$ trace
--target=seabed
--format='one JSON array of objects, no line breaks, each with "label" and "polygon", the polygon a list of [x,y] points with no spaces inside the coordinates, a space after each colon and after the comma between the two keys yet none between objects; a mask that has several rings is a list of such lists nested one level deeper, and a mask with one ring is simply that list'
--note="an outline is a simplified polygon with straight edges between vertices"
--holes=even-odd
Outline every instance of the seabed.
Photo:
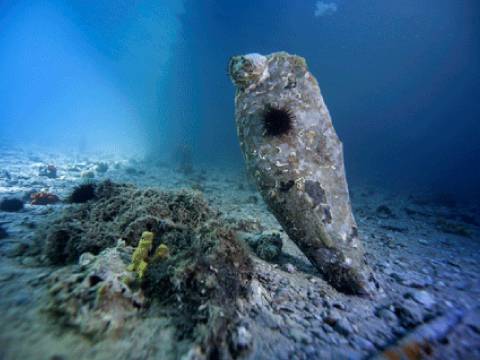
[{"label": "seabed", "polygon": [[[2,147],[0,151],[0,198],[23,198],[24,208],[17,211],[0,211],[0,359],[7,359],[254,359],[480,359],[480,275],[478,262],[480,226],[479,209],[457,205],[427,196],[409,196],[371,187],[351,187],[352,204],[366,253],[382,290],[374,299],[341,294],[329,285],[288,238],[242,170],[210,167],[184,168],[165,163],[104,156],[84,156]],[[162,260],[150,260],[144,281],[126,268],[144,230],[156,234],[155,247],[162,243],[169,251]],[[85,183],[96,184],[96,198],[82,204],[72,204],[68,200],[75,187]],[[33,195],[41,192],[59,197],[55,204],[35,205],[31,201],[48,198]],[[55,176],[46,173],[49,163],[57,168]]]}]

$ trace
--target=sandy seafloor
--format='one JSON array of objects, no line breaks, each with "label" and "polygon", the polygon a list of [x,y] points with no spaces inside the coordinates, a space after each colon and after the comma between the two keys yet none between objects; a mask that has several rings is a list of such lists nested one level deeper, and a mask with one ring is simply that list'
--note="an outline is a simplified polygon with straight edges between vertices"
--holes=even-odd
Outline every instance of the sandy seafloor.
[{"label": "sandy seafloor", "polygon": [[[351,187],[352,204],[369,261],[384,292],[374,300],[340,294],[325,282],[282,231],[283,253],[276,262],[266,262],[251,254],[255,267],[255,280],[253,286],[262,287],[261,296],[251,299],[259,306],[248,314],[250,349],[241,357],[260,359],[358,359],[380,356],[394,360],[396,352],[387,350],[400,343],[404,358],[467,359],[480,359],[480,230],[479,208],[456,206],[412,198],[404,194],[394,194],[378,188]],[[37,227],[63,211],[68,204],[61,203],[56,205],[36,206],[28,204],[20,212],[0,212],[0,223],[9,235],[0,241],[0,359],[123,359],[162,358],[162,351],[154,347],[163,341],[148,331],[151,325],[146,319],[144,330],[118,337],[108,337],[94,341],[56,323],[44,309],[49,300],[47,279],[55,269],[41,264],[37,256],[28,256],[28,248],[33,244]],[[248,222],[252,232],[281,229],[241,170],[207,167],[195,168],[193,174],[187,176],[161,162],[155,164],[106,156],[81,156],[4,147],[0,149],[0,196],[22,196],[32,190],[48,190],[64,200],[74,186],[86,180],[80,175],[100,161],[108,163],[110,169],[104,174],[95,173],[95,180],[106,179],[165,190],[194,189],[202,192],[210,204],[221,211],[223,217]],[[38,167],[53,163],[58,169],[58,177],[54,179],[39,176]],[[452,229],[466,231],[468,236],[449,233]],[[423,354],[417,353],[419,345],[425,344]]]}]

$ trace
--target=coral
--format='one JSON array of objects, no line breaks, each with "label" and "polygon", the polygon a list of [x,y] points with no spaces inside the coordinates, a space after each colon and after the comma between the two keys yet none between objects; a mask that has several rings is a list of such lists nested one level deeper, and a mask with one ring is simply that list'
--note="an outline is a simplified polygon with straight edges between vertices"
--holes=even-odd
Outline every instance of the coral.
[{"label": "coral", "polygon": [[69,195],[68,200],[71,203],[84,203],[95,198],[96,194],[95,195],[96,185],[93,183],[85,183],[75,187],[71,194]]},{"label": "coral", "polygon": [[151,232],[147,231],[143,232],[140,240],[135,250],[132,255],[131,263],[128,267],[128,270],[137,273],[139,279],[142,280],[148,266],[149,255],[151,251],[153,242],[154,234]]},{"label": "coral", "polygon": [[46,205],[55,204],[59,202],[60,200],[58,196],[54,194],[45,192],[38,192],[40,193],[35,193],[31,195],[31,204],[34,205]]},{"label": "coral", "polygon": [[0,201],[0,209],[1,211],[12,212],[16,212],[22,210],[24,206],[24,204],[22,200],[17,198],[5,198]]},{"label": "coral", "polygon": [[40,167],[39,170],[39,176],[44,176],[50,178],[57,178],[57,169],[54,165],[48,164],[50,165]]}]

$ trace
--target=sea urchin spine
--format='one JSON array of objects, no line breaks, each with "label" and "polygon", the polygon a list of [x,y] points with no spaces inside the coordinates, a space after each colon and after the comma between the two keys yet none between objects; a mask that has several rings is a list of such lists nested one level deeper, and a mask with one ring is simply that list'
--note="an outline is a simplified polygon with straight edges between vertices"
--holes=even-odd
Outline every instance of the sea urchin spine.
[{"label": "sea urchin spine", "polygon": [[264,135],[269,136],[280,136],[288,133],[292,129],[295,116],[292,111],[285,107],[275,107],[271,105],[267,105],[264,112],[262,116],[264,129]]}]

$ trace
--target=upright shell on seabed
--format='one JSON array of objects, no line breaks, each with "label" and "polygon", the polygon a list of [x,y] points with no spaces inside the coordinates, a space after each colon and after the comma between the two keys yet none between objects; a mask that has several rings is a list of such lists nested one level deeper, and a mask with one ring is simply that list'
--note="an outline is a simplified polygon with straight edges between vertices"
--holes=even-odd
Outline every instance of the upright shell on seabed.
[{"label": "upright shell on seabed", "polygon": [[289,236],[334,287],[347,293],[360,294],[373,294],[377,287],[373,274],[365,259],[363,248],[358,236],[357,226],[352,213],[344,168],[342,145],[333,127],[330,115],[321,95],[317,81],[309,71],[304,58],[280,52],[266,56],[251,54],[233,57],[229,64],[230,77],[236,87],[235,106],[236,124],[240,143],[249,173],[255,178],[258,188],[270,209]]}]

